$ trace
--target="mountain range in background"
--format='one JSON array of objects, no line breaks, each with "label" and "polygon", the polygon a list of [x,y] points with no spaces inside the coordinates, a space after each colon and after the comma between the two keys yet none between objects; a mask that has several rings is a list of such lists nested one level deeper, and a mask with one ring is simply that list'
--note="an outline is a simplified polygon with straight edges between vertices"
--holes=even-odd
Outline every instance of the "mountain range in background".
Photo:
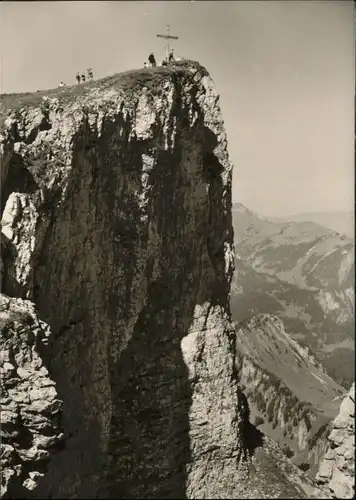
[{"label": "mountain range in background", "polygon": [[348,236],[354,238],[355,233],[354,214],[353,212],[339,211],[341,212],[315,212],[294,214],[281,217],[264,217],[267,219],[274,222],[305,222],[310,221],[330,229],[334,231]]},{"label": "mountain range in background", "polygon": [[244,321],[258,314],[273,314],[283,321],[287,333],[303,347],[307,347],[326,368],[331,376],[339,383],[348,388],[354,380],[354,240],[345,235],[321,226],[314,222],[277,222],[264,219],[249,209],[240,204],[234,204],[232,211],[233,220],[236,270],[231,289],[231,307],[233,320],[237,323]]},{"label": "mountain range in background", "polygon": [[287,334],[281,320],[271,314],[260,314],[246,321],[236,325],[236,350],[239,354],[237,367],[242,388],[248,399],[251,419],[264,433],[278,443],[292,461],[313,477],[317,472],[320,461],[326,450],[327,444],[326,436],[330,430],[331,422],[336,416],[340,406],[340,396],[345,393],[345,389],[335,382],[307,348],[303,348]]},{"label": "mountain range in background", "polygon": [[249,402],[251,420],[263,433],[276,442],[296,465],[313,477],[317,472],[328,445],[327,439],[340,406],[340,400],[354,380],[354,241],[343,232],[324,227],[307,215],[305,220],[267,220],[241,204],[235,203],[232,209],[236,269],[231,287],[230,304],[236,331],[237,368],[242,388]]}]

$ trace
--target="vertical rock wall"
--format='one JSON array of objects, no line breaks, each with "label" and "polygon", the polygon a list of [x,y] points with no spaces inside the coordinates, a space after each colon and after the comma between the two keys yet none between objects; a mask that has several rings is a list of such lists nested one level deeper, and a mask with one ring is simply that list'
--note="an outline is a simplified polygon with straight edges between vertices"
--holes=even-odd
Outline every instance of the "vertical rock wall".
[{"label": "vertical rock wall", "polygon": [[[265,481],[272,485],[273,497],[287,491],[292,499],[304,494],[300,486],[289,487],[288,474],[268,465],[268,478],[257,476],[252,488],[249,484],[250,457],[255,446],[253,428],[248,422],[248,405],[239,388],[228,296],[233,269],[231,209],[231,167],[218,97],[210,76],[199,64],[186,61],[169,68],[159,68],[126,73],[78,87],[60,89],[46,95],[3,96],[0,106],[2,167],[1,186],[2,239],[4,248],[2,279],[4,294],[35,303],[40,318],[52,328],[47,347],[41,350],[41,360],[59,394],[48,388],[54,399],[63,401],[59,433],[50,431],[61,444],[61,449],[49,455],[40,476],[28,474],[33,483],[23,482],[22,498],[253,498],[265,496]],[[25,387],[31,406],[40,411],[30,388]],[[36,441],[36,451],[44,443],[43,436]],[[54,429],[56,415],[48,415]],[[14,392],[10,393],[8,404],[13,405]]]},{"label": "vertical rock wall", "polygon": [[233,270],[231,214],[231,167],[226,148],[226,138],[215,88],[205,70],[195,64],[185,67],[148,73],[103,81],[84,95],[50,97],[8,112],[2,136],[3,194],[2,231],[10,249],[4,268],[4,293],[33,300],[53,331],[46,356],[63,404],[64,447],[49,463],[48,470],[34,494],[44,497],[157,497],[208,496],[215,489],[231,488],[231,477],[246,454],[241,437],[243,423],[234,368],[228,305],[229,286]]}]

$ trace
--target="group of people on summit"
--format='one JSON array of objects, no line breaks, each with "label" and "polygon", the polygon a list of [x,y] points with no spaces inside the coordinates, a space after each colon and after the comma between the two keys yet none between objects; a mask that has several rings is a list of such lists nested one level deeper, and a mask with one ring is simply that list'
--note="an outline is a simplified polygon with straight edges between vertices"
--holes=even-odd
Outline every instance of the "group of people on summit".
[{"label": "group of people on summit", "polygon": [[85,83],[86,79],[89,80],[93,80],[93,73],[92,68],[88,68],[86,72],[88,74],[86,75],[84,71],[81,75],[78,71],[76,75],[77,84],[84,83]]},{"label": "group of people on summit", "polygon": [[[150,53],[149,57],[148,55],[148,66],[146,61],[144,62],[144,66],[145,68],[150,67],[155,67],[157,66],[155,58],[153,53]],[[174,49],[172,49],[168,57],[168,62],[172,62],[175,60],[174,55]],[[167,65],[167,61],[165,60],[163,60],[161,64],[161,66],[165,66]]]},{"label": "group of people on summit", "polygon": [[[88,68],[84,73],[77,72],[76,77],[77,84],[86,83],[84,82],[93,80],[93,73],[92,68]],[[157,65],[155,57],[153,53],[150,53],[148,57],[148,65],[145,60],[144,65],[145,68],[150,67],[156,67]],[[169,52],[168,61],[164,59],[161,64],[161,66],[167,66],[167,63],[175,62],[174,52],[174,48]],[[61,80],[59,87],[64,87],[67,85]]]},{"label": "group of people on summit", "polygon": [[[86,71],[86,74],[85,72],[81,73],[77,72],[76,77],[77,84],[84,83],[85,83],[86,80],[91,81],[89,80],[93,80],[93,73],[92,68],[88,68]],[[59,85],[59,87],[65,87],[66,85],[62,80]]]}]

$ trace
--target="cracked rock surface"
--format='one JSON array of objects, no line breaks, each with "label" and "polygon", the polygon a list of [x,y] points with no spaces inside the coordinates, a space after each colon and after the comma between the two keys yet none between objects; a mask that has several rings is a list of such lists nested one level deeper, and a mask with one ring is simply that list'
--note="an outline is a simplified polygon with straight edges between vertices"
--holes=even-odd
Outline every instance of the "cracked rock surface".
[{"label": "cracked rock surface", "polygon": [[353,384],[349,392],[343,400],[341,404],[339,413],[332,423],[333,428],[328,438],[329,446],[319,469],[316,479],[326,492],[330,494],[332,498],[355,498],[355,384]]},{"label": "cracked rock surface", "polygon": [[50,330],[46,324],[39,320],[33,304],[27,300],[8,298],[0,293],[0,322],[1,334],[0,338],[1,400],[1,497],[17,498],[24,491],[34,489],[43,475],[49,457],[63,440],[64,435],[61,431],[59,421],[62,405],[58,397],[54,381],[50,378],[40,353],[48,341]]}]

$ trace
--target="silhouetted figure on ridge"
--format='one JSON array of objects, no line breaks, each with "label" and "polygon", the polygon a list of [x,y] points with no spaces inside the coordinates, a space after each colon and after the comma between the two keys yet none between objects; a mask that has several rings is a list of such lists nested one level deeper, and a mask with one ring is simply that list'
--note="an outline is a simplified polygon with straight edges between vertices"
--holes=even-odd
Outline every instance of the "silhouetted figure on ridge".
[{"label": "silhouetted figure on ridge", "polygon": [[81,78],[79,73],[79,71],[76,75],[77,84],[80,84],[81,80]]},{"label": "silhouetted figure on ridge", "polygon": [[81,76],[81,77],[83,84],[86,80],[86,76],[84,72]]},{"label": "silhouetted figure on ridge", "polygon": [[171,62],[173,62],[175,60],[174,57],[174,50],[173,48],[169,54],[169,58],[168,61]]},{"label": "silhouetted figure on ridge", "polygon": [[148,60],[150,64],[151,67],[156,67],[156,61],[153,53],[151,53],[148,58]]}]

